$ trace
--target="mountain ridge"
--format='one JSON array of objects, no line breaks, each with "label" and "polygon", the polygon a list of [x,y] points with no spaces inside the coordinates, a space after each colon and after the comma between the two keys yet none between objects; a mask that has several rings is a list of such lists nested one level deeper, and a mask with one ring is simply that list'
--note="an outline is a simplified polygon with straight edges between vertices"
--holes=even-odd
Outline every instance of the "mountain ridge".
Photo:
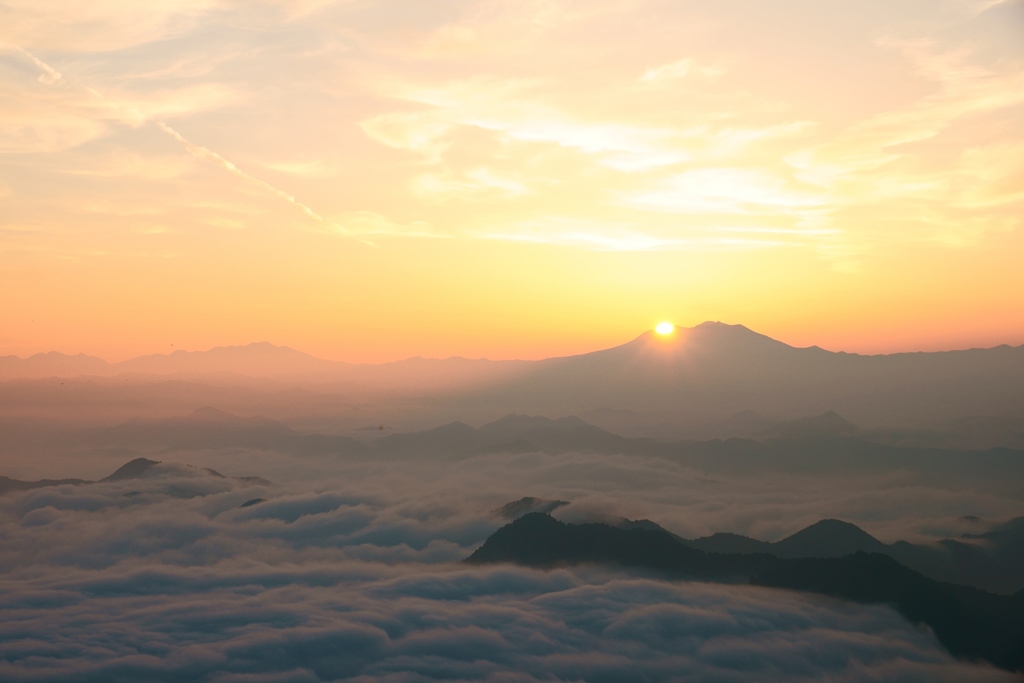
[{"label": "mountain ridge", "polygon": [[[773,416],[776,421],[831,411],[853,420],[850,424],[824,420],[802,428],[854,434],[854,423],[874,427],[891,424],[905,426],[921,422],[1019,413],[1024,421],[1024,346],[871,356],[827,351],[817,347],[796,348],[739,325],[709,322],[664,335],[646,332],[623,344],[587,353],[536,360],[411,359],[376,365],[357,365],[319,359],[294,349],[261,343],[196,352],[177,351],[103,365],[102,375],[180,376],[190,378],[245,377],[344,392],[347,401],[386,404],[395,410],[425,411],[461,420],[514,413],[575,415],[607,411],[645,415],[661,414],[683,430],[727,421],[728,416],[744,413]],[[84,357],[48,356],[28,360],[0,357],[0,378],[70,374],[69,367],[96,368],[99,361]]]},{"label": "mountain ridge", "polygon": [[38,376],[11,374],[15,365],[28,363],[41,366],[47,363],[88,366],[95,370],[102,368],[112,372],[151,372],[161,374],[187,371],[178,369],[160,372],[150,369],[155,365],[167,365],[171,360],[186,361],[199,358],[223,358],[232,354],[254,355],[271,353],[289,357],[308,364],[325,367],[376,368],[413,362],[518,363],[539,363],[606,354],[632,348],[653,341],[662,341],[669,344],[688,335],[736,345],[750,346],[758,344],[778,350],[809,351],[856,358],[877,358],[964,353],[1001,350],[1023,350],[1024,345],[1001,344],[990,347],[975,347],[934,351],[908,351],[873,354],[828,350],[816,345],[797,347],[757,332],[741,324],[730,324],[717,321],[705,321],[692,327],[679,327],[664,339],[653,330],[647,330],[629,341],[610,347],[582,353],[531,360],[511,359],[468,358],[457,355],[435,358],[416,356],[378,363],[357,363],[324,359],[288,346],[262,341],[231,345],[219,345],[204,350],[188,351],[181,349],[166,353],[145,354],[114,362],[83,353],[72,354],[56,351],[38,352],[26,357],[12,355],[0,356],[0,377],[13,377]]},{"label": "mountain ridge", "polygon": [[723,582],[745,581],[754,585],[811,592],[862,603],[890,605],[911,622],[928,625],[952,655],[971,660],[985,660],[1001,668],[1017,672],[1024,664],[1024,590],[1010,596],[998,596],[981,590],[934,581],[882,554],[859,552],[838,558],[781,559],[767,554],[727,554],[709,553],[686,546],[663,529],[642,527],[625,529],[599,523],[565,524],[542,512],[531,512],[495,530],[465,561],[469,564],[511,563],[544,569],[591,563],[652,570],[670,577]]}]

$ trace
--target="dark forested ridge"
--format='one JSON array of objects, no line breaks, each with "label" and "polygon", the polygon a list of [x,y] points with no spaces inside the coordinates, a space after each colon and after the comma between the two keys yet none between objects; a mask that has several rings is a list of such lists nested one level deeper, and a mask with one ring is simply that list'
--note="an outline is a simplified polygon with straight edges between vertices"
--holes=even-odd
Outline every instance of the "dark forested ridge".
[{"label": "dark forested ridge", "polygon": [[1024,667],[1024,590],[1008,597],[930,579],[879,553],[857,552],[843,557],[821,558],[781,558],[765,553],[710,553],[688,546],[665,530],[647,527],[623,529],[603,523],[565,524],[544,513],[530,513],[500,528],[465,561],[475,564],[506,562],[542,568],[597,563],[656,570],[672,577],[717,581],[747,581],[756,585],[805,591],[866,603],[890,604],[910,621],[928,625],[953,656],[988,662],[1011,671]]}]

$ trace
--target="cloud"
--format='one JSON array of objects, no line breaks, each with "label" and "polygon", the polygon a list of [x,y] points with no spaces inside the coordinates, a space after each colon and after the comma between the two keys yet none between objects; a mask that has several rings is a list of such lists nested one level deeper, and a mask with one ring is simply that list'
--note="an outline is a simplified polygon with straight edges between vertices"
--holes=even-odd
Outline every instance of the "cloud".
[{"label": "cloud", "polygon": [[426,198],[442,200],[446,199],[463,200],[470,200],[482,198],[516,198],[530,193],[530,189],[523,183],[513,178],[504,176],[486,167],[478,167],[467,171],[460,177],[455,177],[450,173],[443,174],[433,173],[418,176],[413,181],[413,190],[416,195]]},{"label": "cloud", "polygon": [[0,83],[0,97],[10,103],[0,115],[0,150],[12,153],[52,153],[76,147],[110,134],[114,126],[138,127],[155,120],[193,115],[240,102],[239,94],[230,87],[213,83],[191,84],[174,88],[143,91],[112,89],[102,93],[93,88],[63,77],[54,68],[20,47],[10,45],[5,51],[29,62],[37,74],[36,79],[14,78]]},{"label": "cloud", "polygon": [[445,138],[453,126],[430,112],[392,112],[379,115],[361,122],[360,126],[366,134],[376,141],[389,147],[413,152],[423,155],[428,163],[436,163],[448,145]]},{"label": "cloud", "polygon": [[827,198],[813,191],[794,189],[773,173],[760,169],[732,168],[706,168],[678,174],[667,179],[659,190],[637,192],[623,197],[625,203],[649,209],[695,213],[760,213],[782,209],[795,211],[805,208],[819,207],[827,202]]},{"label": "cloud", "polygon": [[[730,530],[789,531],[809,517],[831,514],[859,519],[943,518],[968,508],[988,514],[1012,504],[974,493],[930,489],[898,480],[766,478],[715,482],[666,461],[616,456],[522,454],[485,456],[455,463],[379,462],[295,459],[280,471],[306,476],[262,486],[167,466],[159,476],[82,486],[55,487],[0,496],[0,530],[5,540],[0,587],[0,678],[39,681],[144,680],[276,681],[379,680],[632,680],[686,680],[1011,681],[1011,675],[948,658],[930,633],[914,628],[887,607],[848,604],[812,596],[752,587],[664,581],[596,567],[539,571],[510,566],[468,567],[457,563],[501,523],[486,512],[525,493],[570,499],[567,516],[623,513],[655,519],[685,534],[705,525]],[[205,455],[227,472],[240,453],[210,451]],[[266,501],[241,509],[241,503],[259,497]]]},{"label": "cloud", "polygon": [[210,161],[216,164],[228,172],[239,177],[248,182],[254,184],[297,208],[310,219],[321,226],[330,227],[328,221],[307,205],[298,200],[293,196],[276,187],[241,170],[236,165],[215,152],[204,147],[191,142],[162,120],[157,122],[158,127],[182,145],[188,153],[201,160]]},{"label": "cloud", "polygon": [[544,221],[537,221],[519,224],[504,230],[481,231],[476,236],[483,239],[584,248],[600,251],[647,251],[676,248],[685,244],[684,240],[649,234],[630,226],[608,225],[598,221],[577,220],[570,218],[551,218]]},{"label": "cloud", "polygon": [[724,73],[724,68],[699,65],[693,58],[686,58],[677,61],[646,69],[641,78],[641,82],[664,82],[694,76],[705,78],[715,78]]},{"label": "cloud", "polygon": [[[788,159],[798,171],[798,176],[807,182],[824,185],[840,182],[848,175],[876,170],[916,151],[912,145],[934,139],[960,119],[1016,106],[1024,102],[1024,72],[1012,69],[997,70],[973,63],[963,51],[943,52],[924,42],[902,42],[887,40],[882,45],[898,50],[913,63],[919,76],[937,85],[938,90],[905,107],[880,113],[851,127],[828,143],[793,154]],[[873,180],[879,191],[892,192],[891,187]]]}]

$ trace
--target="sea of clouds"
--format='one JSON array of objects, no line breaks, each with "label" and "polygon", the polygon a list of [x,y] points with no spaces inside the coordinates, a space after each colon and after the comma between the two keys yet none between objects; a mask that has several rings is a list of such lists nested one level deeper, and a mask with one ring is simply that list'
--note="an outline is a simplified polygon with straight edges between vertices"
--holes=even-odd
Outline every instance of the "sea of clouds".
[{"label": "sea of clouds", "polygon": [[11,493],[0,499],[0,679],[15,681],[480,681],[753,681],[1008,681],[1016,678],[986,666],[954,661],[931,634],[906,622],[888,607],[855,605],[804,594],[745,586],[684,582],[594,567],[541,571],[510,566],[469,567],[459,562],[505,521],[489,511],[524,494],[573,501],[557,513],[561,518],[648,517],[685,536],[726,529],[775,538],[828,515],[851,520],[879,535],[939,533],[965,514],[1005,517],[1020,513],[1020,503],[982,492],[927,488],[899,479],[850,481],[791,478],[721,481],[664,461],[588,455],[496,455],[455,462],[300,460],[267,453],[207,452],[174,456],[237,476],[258,474],[274,481],[269,486],[213,476],[197,468],[164,465],[145,478]]}]

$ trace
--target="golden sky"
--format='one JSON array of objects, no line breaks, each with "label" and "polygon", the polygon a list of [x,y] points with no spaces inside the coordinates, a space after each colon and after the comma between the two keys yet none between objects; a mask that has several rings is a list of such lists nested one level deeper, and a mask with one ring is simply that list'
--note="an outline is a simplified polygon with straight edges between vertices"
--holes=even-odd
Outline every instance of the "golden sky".
[{"label": "golden sky", "polygon": [[591,350],[627,341],[663,318],[687,326],[709,319],[742,324],[792,344],[865,352],[1024,343],[1024,3],[1016,0],[402,0],[4,0],[0,7],[0,355],[55,350],[121,359],[140,354],[266,340],[337,360],[384,362],[413,355],[533,358]]}]

